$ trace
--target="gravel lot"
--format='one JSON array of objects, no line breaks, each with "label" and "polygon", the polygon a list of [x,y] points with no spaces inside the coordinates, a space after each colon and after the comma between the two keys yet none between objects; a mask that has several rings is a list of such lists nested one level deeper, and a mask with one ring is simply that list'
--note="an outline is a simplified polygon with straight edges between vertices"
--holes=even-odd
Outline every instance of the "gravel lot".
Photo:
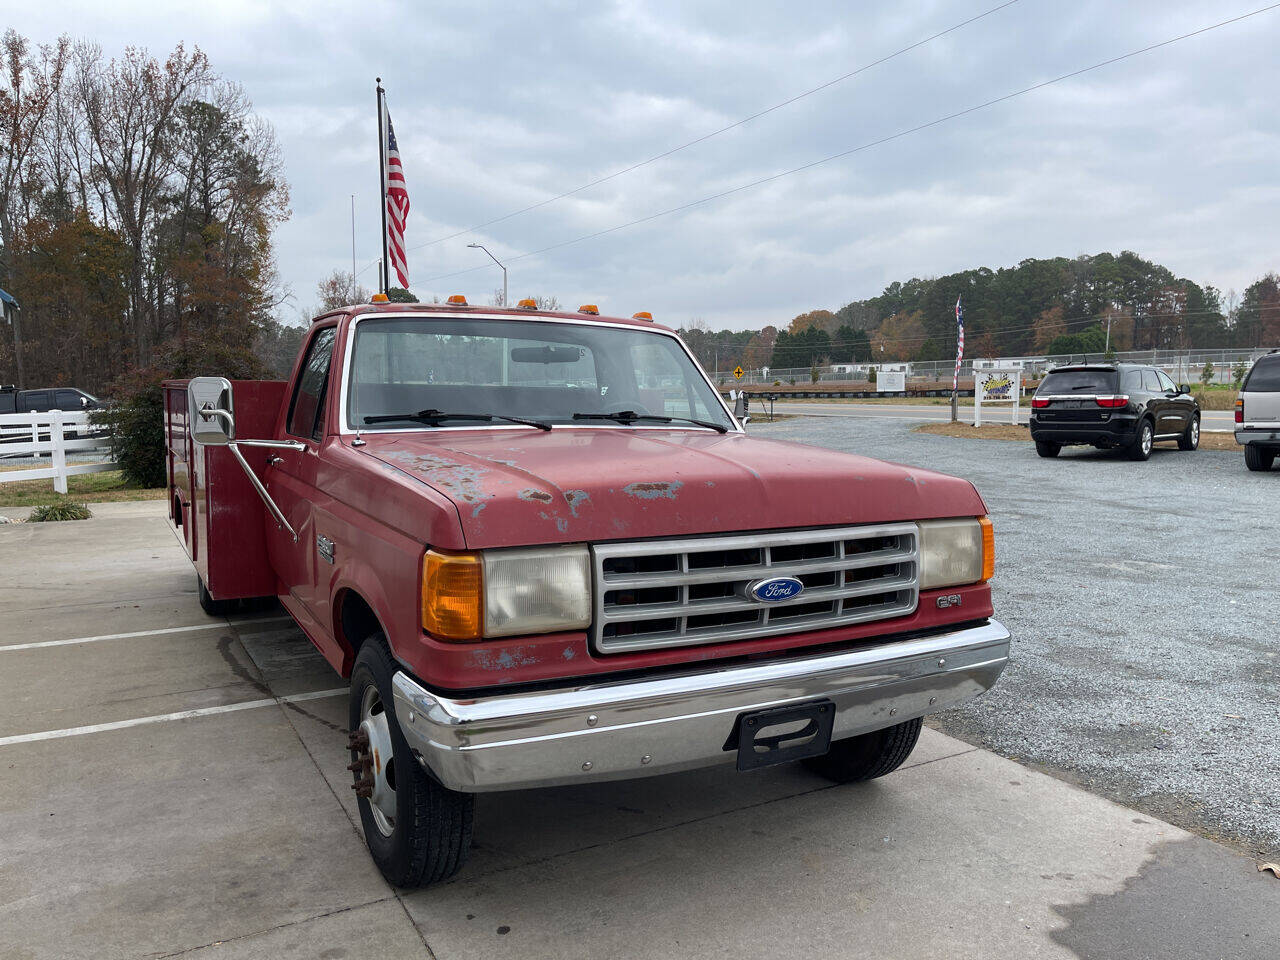
[{"label": "gravel lot", "polygon": [[1058,460],[1041,460],[1028,445],[913,434],[910,425],[880,420],[803,418],[778,424],[752,423],[752,434],[803,441],[971,478],[988,504],[997,532],[996,612],[1015,635],[1014,660],[995,690],[972,705],[934,717],[936,727],[1010,757],[1039,765],[1104,795],[1274,860],[1280,853],[1280,614],[1276,604],[1276,505],[1280,495],[1280,469],[1266,475],[1247,472],[1241,453],[1183,452],[1162,444],[1145,464],[1083,448],[1069,448]]}]

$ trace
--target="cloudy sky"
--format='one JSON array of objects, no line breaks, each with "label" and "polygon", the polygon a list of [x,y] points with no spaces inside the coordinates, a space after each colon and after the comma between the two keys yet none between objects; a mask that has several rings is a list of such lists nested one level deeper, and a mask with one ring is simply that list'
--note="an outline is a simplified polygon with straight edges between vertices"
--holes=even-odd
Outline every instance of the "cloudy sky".
[{"label": "cloudy sky", "polygon": [[[464,236],[431,243],[637,163],[858,68],[995,7],[1001,0],[920,0],[912,3],[715,1],[707,2],[326,2],[218,0],[197,4],[117,0],[29,5],[9,23],[36,41],[65,32],[100,42],[109,55],[132,43],[161,56],[179,40],[205,49],[218,72],[240,83],[279,135],[292,192],[293,217],[276,236],[279,267],[299,312],[311,306],[320,277],[351,266],[350,196],[356,194],[357,270],[379,257],[375,75],[384,78],[412,196],[408,240],[411,286],[421,298],[458,292],[484,303],[501,283],[500,272],[469,241],[508,259],[634,221],[891,135],[1037,83],[1263,6],[1268,0],[1023,0],[775,112],[598,186]],[[747,328],[874,295],[891,281],[1049,256],[1132,249],[1195,281],[1238,290],[1280,263],[1279,9],[724,198],[510,263],[511,296],[556,295],[563,304],[599,303],[603,312],[627,315],[642,308],[674,326],[698,317],[713,327]]]}]

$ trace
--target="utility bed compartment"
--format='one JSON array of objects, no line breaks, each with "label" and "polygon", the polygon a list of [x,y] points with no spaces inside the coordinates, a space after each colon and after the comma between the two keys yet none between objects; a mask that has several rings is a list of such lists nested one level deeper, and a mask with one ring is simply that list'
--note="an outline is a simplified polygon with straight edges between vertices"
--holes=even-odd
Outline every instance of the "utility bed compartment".
[{"label": "utility bed compartment", "polygon": [[[269,559],[266,537],[267,524],[272,522],[255,490],[230,451],[224,447],[196,445],[188,429],[187,380],[176,380],[163,383],[170,518],[200,577],[215,601],[277,595],[277,580]],[[233,380],[237,438],[271,438],[286,386],[282,381]],[[262,477],[269,449],[246,447],[240,450],[254,472]]]}]

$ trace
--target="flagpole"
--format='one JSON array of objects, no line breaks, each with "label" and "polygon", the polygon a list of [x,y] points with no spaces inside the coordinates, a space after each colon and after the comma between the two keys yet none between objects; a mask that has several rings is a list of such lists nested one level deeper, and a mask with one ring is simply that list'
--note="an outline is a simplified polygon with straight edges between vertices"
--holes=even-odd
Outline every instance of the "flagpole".
[{"label": "flagpole", "polygon": [[960,367],[962,354],[962,343],[960,339],[961,321],[961,301],[959,296],[956,303],[957,337],[957,357],[953,375],[953,389],[951,397],[951,423],[958,422],[958,375]]},{"label": "flagpole", "polygon": [[386,181],[386,154],[387,140],[384,125],[384,98],[385,92],[381,85],[381,77],[376,77],[379,144],[379,191],[381,211],[382,235],[382,262],[380,271],[381,291],[385,296],[389,289],[389,271]]}]

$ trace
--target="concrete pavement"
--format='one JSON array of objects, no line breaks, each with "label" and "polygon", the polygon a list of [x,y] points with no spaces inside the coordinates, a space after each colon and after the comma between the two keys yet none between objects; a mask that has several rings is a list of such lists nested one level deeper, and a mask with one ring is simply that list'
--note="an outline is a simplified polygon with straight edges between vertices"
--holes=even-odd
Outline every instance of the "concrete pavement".
[{"label": "concrete pavement", "polygon": [[188,956],[211,957],[769,957],[874,955],[880,957],[1270,957],[1280,936],[1280,884],[1228,849],[931,730],[904,769],[870,785],[834,786],[792,765],[740,776],[731,767],[639,781],[479,797],[473,859],[452,883],[409,893],[389,889],[366,856],[345,768],[345,704],[340,681],[280,612],[217,622],[200,613],[189,565],[163,519],[163,503],[150,503],[79,523],[0,526],[0,958]]}]

